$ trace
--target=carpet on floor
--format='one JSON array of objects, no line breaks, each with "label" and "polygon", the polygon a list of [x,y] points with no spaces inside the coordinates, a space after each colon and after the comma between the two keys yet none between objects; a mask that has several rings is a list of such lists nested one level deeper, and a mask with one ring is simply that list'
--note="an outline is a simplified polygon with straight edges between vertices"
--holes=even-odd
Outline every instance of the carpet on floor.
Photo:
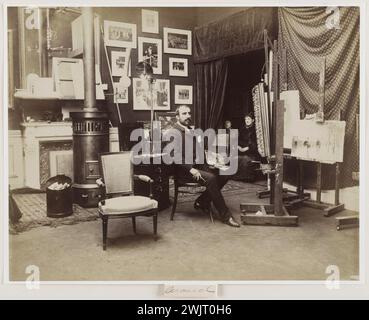
[{"label": "carpet on floor", "polygon": [[53,218],[47,216],[46,193],[39,193],[35,194],[20,194],[12,195],[18,207],[22,214],[22,216],[17,223],[10,224],[10,233],[17,233],[26,231],[39,226],[47,226],[56,227],[62,225],[66,225],[75,224],[80,222],[96,220],[98,216],[96,208],[83,208],[76,204],[73,204],[73,214],[67,217]]},{"label": "carpet on floor", "polygon": [[[80,222],[91,221],[98,219],[97,208],[84,208],[76,204],[73,204],[73,214],[69,216],[60,218],[52,218],[47,216],[46,193],[33,193],[29,194],[16,194],[12,196],[22,214],[22,216],[18,222],[9,225],[9,230],[11,234],[14,234],[26,231],[37,227],[44,226],[57,227],[63,225],[67,225],[76,224]],[[222,192],[225,199],[229,196],[240,194],[249,194],[265,188],[266,184],[265,182],[247,183],[240,181],[235,181],[231,180],[223,187]],[[192,193],[181,193],[178,198],[178,203],[192,202],[199,196],[199,192],[204,191],[204,188],[199,189],[191,188]],[[169,193],[170,198],[173,199],[174,191],[174,184],[170,180]]]}]

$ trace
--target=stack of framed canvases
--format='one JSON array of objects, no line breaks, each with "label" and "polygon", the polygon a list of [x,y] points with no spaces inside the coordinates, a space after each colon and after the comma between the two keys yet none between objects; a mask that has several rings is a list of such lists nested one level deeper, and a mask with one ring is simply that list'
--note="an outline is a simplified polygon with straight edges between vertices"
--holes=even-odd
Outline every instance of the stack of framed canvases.
[{"label": "stack of framed canvases", "polygon": [[[137,25],[129,23],[104,20],[104,41],[106,46],[110,47],[111,71],[113,79],[114,103],[129,103],[129,99],[128,88],[118,81],[124,76],[132,77],[131,64],[131,50],[137,49],[137,62],[144,61],[150,64],[153,69],[154,75],[162,75],[164,70],[168,70],[168,76],[173,77],[188,77],[188,58],[173,56],[169,58],[169,64],[168,68],[163,68],[162,53],[177,55],[192,55],[192,35],[191,30],[186,30],[163,27],[163,39],[152,37],[137,37]],[[133,90],[133,110],[150,110],[151,103],[153,103],[154,110],[170,110],[170,80],[156,77],[151,89],[149,91],[149,85],[145,79],[137,78],[132,78]],[[159,34],[159,12],[151,10],[141,10],[142,18],[142,33],[146,33]],[[192,85],[178,85],[174,84],[174,104],[192,104],[192,96],[193,94]]]}]

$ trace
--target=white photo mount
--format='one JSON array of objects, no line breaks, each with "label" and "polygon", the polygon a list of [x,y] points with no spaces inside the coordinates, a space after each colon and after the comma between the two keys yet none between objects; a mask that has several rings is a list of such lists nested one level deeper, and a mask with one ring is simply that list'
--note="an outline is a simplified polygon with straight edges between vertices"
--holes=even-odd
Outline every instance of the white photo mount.
[{"label": "white photo mount", "polygon": [[192,55],[192,34],[191,30],[187,30],[171,28],[163,28],[164,36],[164,53],[178,54],[187,55]]},{"label": "white photo mount", "polygon": [[137,28],[135,24],[126,23],[114,21],[104,20],[104,39],[106,46],[116,47],[135,48],[137,47]]},{"label": "white photo mount", "polygon": [[188,59],[182,58],[170,57],[169,60],[169,75],[172,76],[184,77],[188,77]]},{"label": "white photo mount", "polygon": [[[151,110],[151,95],[149,85],[146,80],[138,78],[133,78],[133,110]],[[170,110],[170,81],[167,79],[157,79],[153,85],[152,91],[153,105],[153,110]]]},{"label": "white photo mount", "polygon": [[[111,66],[112,76],[115,77],[121,77],[125,75],[131,76],[131,69],[130,50],[132,49],[128,49],[125,51],[118,51],[112,50],[111,53]],[[128,69],[128,74],[127,72]]]},{"label": "white photo mount", "polygon": [[159,32],[159,13],[156,11],[144,9],[141,10],[142,18],[142,32],[149,33],[153,33],[158,34]]},{"label": "white photo mount", "polygon": [[154,74],[162,74],[162,40],[156,38],[138,37],[138,60],[146,62],[151,65]]},{"label": "white photo mount", "polygon": [[118,82],[114,82],[113,84],[114,96],[114,103],[128,103],[128,87],[123,86],[123,85]]},{"label": "white photo mount", "polygon": [[193,87],[190,85],[175,85],[175,104],[192,104],[193,102]]}]

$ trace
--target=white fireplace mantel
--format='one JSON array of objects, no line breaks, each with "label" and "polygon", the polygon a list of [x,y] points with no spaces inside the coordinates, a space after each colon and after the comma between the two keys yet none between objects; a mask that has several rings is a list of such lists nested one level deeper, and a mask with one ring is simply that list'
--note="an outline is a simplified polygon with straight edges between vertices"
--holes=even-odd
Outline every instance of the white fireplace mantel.
[{"label": "white fireplace mantel", "polygon": [[25,179],[25,186],[33,188],[40,188],[40,142],[49,141],[72,141],[72,122],[30,122],[21,124],[24,147],[24,157]]}]

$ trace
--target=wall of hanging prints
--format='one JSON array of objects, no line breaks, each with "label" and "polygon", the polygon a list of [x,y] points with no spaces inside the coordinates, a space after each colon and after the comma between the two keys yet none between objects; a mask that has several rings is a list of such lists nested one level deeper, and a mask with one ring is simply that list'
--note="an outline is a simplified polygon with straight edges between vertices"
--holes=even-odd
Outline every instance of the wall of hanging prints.
[{"label": "wall of hanging prints", "polygon": [[[193,96],[194,74],[192,56],[192,31],[196,24],[196,17],[193,13],[193,8],[95,8],[95,12],[101,16],[101,25],[102,29],[101,40],[105,43],[114,83],[114,88],[112,87],[103,42],[101,47],[101,74],[103,83],[107,83],[105,106],[111,113],[111,121],[115,127],[118,122],[118,116],[116,110],[115,103],[119,103],[123,122],[148,121],[150,117],[150,107],[153,102],[154,110],[159,112],[175,110],[176,106],[180,104],[193,104]],[[152,93],[147,88],[147,84],[143,80],[138,78],[135,67],[139,61],[144,61],[152,65],[154,82]],[[131,83],[128,89],[118,82],[122,75],[128,75]]]}]

